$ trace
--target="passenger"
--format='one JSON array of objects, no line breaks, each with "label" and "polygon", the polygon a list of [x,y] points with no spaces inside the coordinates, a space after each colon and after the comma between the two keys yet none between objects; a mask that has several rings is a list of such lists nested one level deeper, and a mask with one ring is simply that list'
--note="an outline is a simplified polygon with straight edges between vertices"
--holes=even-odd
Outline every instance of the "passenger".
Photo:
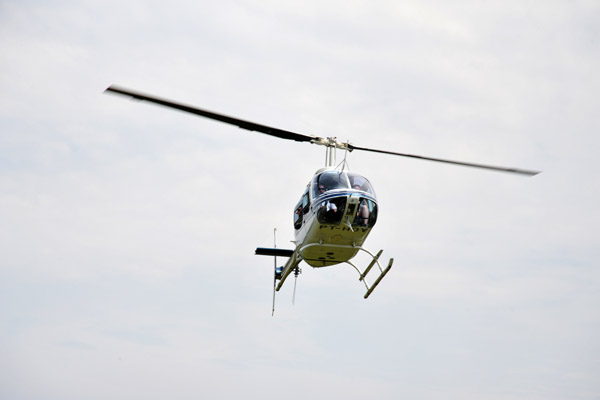
[{"label": "passenger", "polygon": [[332,213],[337,213],[338,210],[336,204],[330,201],[324,201],[323,203],[322,201],[321,207],[325,209],[325,210],[329,215],[330,211]]},{"label": "passenger", "polygon": [[[365,199],[362,199],[359,204],[358,211],[354,223],[363,226],[368,226],[369,220],[370,212]],[[354,189],[363,191],[361,185],[355,182],[352,187]]]},{"label": "passenger", "polygon": [[[338,211],[338,208],[336,204],[328,200],[322,202],[320,206],[320,212],[324,216],[324,220],[328,222],[332,222],[336,220],[336,215]],[[319,184],[318,191],[319,189],[319,195],[323,194],[328,190],[326,186]]]},{"label": "passenger", "polygon": [[367,226],[369,223],[370,212],[365,199],[363,199],[360,203],[358,209],[358,211],[356,215],[355,223],[362,226]]},{"label": "passenger", "polygon": [[[362,199],[359,204],[358,211],[356,215],[355,222],[355,223],[362,226],[367,226],[369,222],[370,212],[370,211],[365,199]],[[354,185],[354,189],[361,190],[360,185]]]}]

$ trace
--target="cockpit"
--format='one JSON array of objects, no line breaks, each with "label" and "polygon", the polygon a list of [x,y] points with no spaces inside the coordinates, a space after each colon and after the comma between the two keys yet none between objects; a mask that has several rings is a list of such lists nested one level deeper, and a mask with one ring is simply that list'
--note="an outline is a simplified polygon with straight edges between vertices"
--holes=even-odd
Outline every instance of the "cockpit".
[{"label": "cockpit", "polygon": [[349,172],[334,170],[325,170],[315,175],[301,200],[295,208],[294,223],[296,229],[300,229],[303,222],[303,215],[307,213],[309,208],[316,206],[316,217],[321,224],[334,225],[344,225],[354,227],[373,227],[377,218],[377,205],[374,191],[369,181],[361,175]]},{"label": "cockpit", "polygon": [[312,181],[312,198],[315,199],[327,192],[331,190],[340,189],[350,189],[359,190],[368,193],[371,197],[375,197],[374,191],[371,185],[367,179],[361,175],[349,172],[331,170],[322,172],[314,177]]}]

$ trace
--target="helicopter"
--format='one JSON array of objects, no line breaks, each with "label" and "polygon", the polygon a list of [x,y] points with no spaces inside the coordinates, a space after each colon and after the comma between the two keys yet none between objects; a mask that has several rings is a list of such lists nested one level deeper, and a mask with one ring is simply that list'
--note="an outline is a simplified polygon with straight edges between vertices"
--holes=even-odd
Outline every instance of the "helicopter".
[{"label": "helicopter", "polygon": [[[302,261],[314,268],[328,267],[345,263],[353,267],[359,275],[359,280],[366,286],[366,292],[363,296],[366,300],[391,269],[394,259],[390,258],[384,268],[379,261],[383,250],[373,254],[362,246],[377,221],[378,202],[374,189],[367,178],[357,173],[349,171],[345,156],[343,162],[336,165],[336,150],[341,150],[347,153],[357,150],[404,157],[528,176],[537,175],[540,171],[511,168],[422,156],[357,146],[350,143],[338,141],[336,137],[320,137],[292,132],[236,118],[131,90],[111,84],[104,92],[127,96],[134,100],[145,101],[236,126],[240,128],[265,134],[283,139],[320,145],[326,147],[326,158],[325,167],[318,169],[308,183],[293,211],[294,237],[294,249],[277,248],[275,239],[273,247],[257,247],[254,254],[274,257],[273,313],[275,301],[275,292],[280,290],[287,278],[293,273],[296,279],[301,272],[299,265]],[[371,261],[362,269],[351,260],[360,252],[367,254]],[[378,272],[371,284],[367,280],[367,276],[376,264]],[[285,257],[288,261],[282,266],[277,266],[277,257]]]}]

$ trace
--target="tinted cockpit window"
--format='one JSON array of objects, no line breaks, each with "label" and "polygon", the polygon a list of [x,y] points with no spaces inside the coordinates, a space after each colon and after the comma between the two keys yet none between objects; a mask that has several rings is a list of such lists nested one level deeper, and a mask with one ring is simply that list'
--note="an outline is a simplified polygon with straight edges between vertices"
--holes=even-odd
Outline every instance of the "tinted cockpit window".
[{"label": "tinted cockpit window", "polygon": [[326,171],[316,176],[313,182],[313,197],[315,198],[319,196],[328,191],[336,189],[346,189],[350,188],[348,178],[346,172],[334,171]]},{"label": "tinted cockpit window", "polygon": [[374,192],[372,187],[368,180],[364,177],[360,175],[352,173],[348,173],[347,175],[350,183],[350,187],[354,189],[363,191],[368,193],[374,195]]},{"label": "tinted cockpit window", "polygon": [[373,201],[366,198],[362,198],[357,207],[352,223],[353,226],[369,227],[373,227],[375,225],[377,218],[377,204]]},{"label": "tinted cockpit window", "polygon": [[345,196],[337,197],[324,201],[319,204],[319,208],[317,214],[317,218],[320,223],[338,225],[341,221],[344,215],[346,207],[346,202],[347,200]]}]

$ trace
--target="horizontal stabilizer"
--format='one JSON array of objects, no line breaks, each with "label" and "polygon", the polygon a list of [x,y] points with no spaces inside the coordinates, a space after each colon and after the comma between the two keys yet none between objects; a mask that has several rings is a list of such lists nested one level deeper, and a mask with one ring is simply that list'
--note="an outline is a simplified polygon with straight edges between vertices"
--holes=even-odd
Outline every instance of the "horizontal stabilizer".
[{"label": "horizontal stabilizer", "polygon": [[260,248],[256,248],[255,254],[257,255],[278,256],[287,257],[291,257],[294,252],[294,250],[285,249],[273,248],[262,248],[258,247]]}]

